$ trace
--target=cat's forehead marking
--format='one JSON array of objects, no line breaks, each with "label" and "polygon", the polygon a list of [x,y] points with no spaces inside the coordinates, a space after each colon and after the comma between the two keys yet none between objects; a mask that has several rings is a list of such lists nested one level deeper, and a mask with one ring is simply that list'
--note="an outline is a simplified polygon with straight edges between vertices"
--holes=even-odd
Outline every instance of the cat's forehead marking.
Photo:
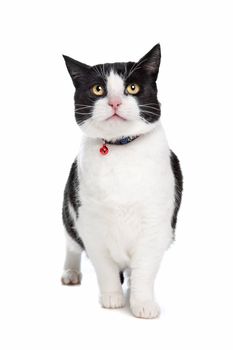
[{"label": "cat's forehead marking", "polygon": [[124,82],[121,76],[112,70],[111,70],[108,76],[107,77],[107,87],[108,95],[112,97],[122,95],[124,92]]}]

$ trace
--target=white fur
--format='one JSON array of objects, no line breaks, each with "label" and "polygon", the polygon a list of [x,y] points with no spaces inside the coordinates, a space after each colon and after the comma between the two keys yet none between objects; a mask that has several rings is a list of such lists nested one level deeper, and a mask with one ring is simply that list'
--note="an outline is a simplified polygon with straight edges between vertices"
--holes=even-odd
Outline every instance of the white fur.
[{"label": "white fur", "polygon": [[[119,271],[128,267],[131,271],[130,284],[131,293],[130,298],[131,310],[136,317],[153,318],[159,315],[159,308],[154,299],[153,285],[163,254],[171,242],[172,236],[171,219],[174,207],[174,178],[170,164],[170,152],[163,129],[159,121],[154,124],[147,124],[141,120],[136,101],[132,96],[123,96],[123,83],[115,76],[111,74],[108,81],[110,93],[119,94],[123,101],[121,113],[127,110],[128,121],[115,121],[114,125],[107,124],[103,120],[110,115],[104,98],[96,103],[94,117],[98,122],[90,121],[86,129],[88,136],[83,136],[78,159],[79,195],[81,205],[76,223],[77,228],[96,271],[101,295],[101,302],[104,307],[120,307],[124,305],[124,299],[119,277]],[[100,154],[99,149],[102,144],[100,137],[101,129],[103,133],[101,137],[117,137],[123,135],[135,134],[136,129],[140,135],[136,140],[124,146],[108,145],[109,153],[105,156]]]}]

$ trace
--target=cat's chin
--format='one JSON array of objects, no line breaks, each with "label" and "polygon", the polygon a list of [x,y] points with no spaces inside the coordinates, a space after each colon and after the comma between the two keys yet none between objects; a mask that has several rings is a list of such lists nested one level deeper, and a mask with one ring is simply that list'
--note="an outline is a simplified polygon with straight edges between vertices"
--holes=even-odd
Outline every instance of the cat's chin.
[{"label": "cat's chin", "polygon": [[100,122],[96,123],[92,122],[91,123],[87,122],[80,126],[81,130],[83,131],[86,136],[93,138],[102,138],[107,140],[120,138],[123,136],[132,136],[144,134],[149,132],[155,128],[158,122],[152,123],[146,123],[142,121],[129,121],[120,121],[114,122],[116,121]]},{"label": "cat's chin", "polygon": [[107,121],[110,122],[115,121],[120,122],[124,121],[122,122],[128,121],[127,119],[117,114],[113,114],[113,115],[109,117],[106,119],[105,118],[106,123]]}]

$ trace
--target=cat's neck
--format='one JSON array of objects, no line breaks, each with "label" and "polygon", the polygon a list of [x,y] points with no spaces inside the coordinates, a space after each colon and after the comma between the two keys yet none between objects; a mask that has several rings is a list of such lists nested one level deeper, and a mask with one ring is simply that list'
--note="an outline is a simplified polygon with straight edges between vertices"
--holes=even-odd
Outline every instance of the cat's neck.
[{"label": "cat's neck", "polygon": [[129,143],[134,141],[135,140],[139,137],[141,136],[139,135],[134,135],[136,136],[132,135],[134,136],[123,136],[119,138],[113,139],[102,139],[105,144],[121,145],[125,145]]},{"label": "cat's neck", "polygon": [[[160,121],[157,121],[155,127],[149,131],[141,134],[140,133],[136,135],[129,135],[130,138],[131,137],[137,136],[133,141],[125,144],[126,147],[129,146],[136,144],[143,143],[159,143],[161,138],[166,138],[164,134],[163,128]],[[109,144],[111,142],[115,148],[115,142],[120,139],[120,137],[112,138],[105,138],[97,137],[97,138],[86,136],[88,135],[83,134],[81,142],[83,145],[88,144],[97,145],[95,146],[103,145],[104,141],[102,140],[107,140]],[[121,148],[124,148],[124,145],[122,145]],[[129,136],[124,136],[124,137],[128,137]]]}]

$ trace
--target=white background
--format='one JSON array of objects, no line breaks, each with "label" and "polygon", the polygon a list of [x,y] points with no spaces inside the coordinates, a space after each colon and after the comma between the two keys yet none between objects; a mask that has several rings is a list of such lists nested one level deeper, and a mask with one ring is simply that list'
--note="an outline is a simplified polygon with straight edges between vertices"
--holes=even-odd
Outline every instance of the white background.
[{"label": "white background", "polygon": [[[1,35],[0,47],[1,121],[0,135],[1,149],[1,201],[0,286],[1,349],[116,349],[135,348],[167,350],[174,349],[233,349],[232,334],[233,295],[232,280],[232,215],[232,111],[233,54],[232,49],[232,13],[230,1],[109,1],[1,1],[0,17]],[[83,284],[79,287],[63,287],[60,283],[64,254],[64,239],[61,218],[61,210],[63,190],[70,166],[78,150],[80,133],[73,117],[73,87],[61,55],[66,54],[88,64],[118,61],[139,60],[158,41],[162,45],[162,63],[158,82],[159,98],[162,103],[162,119],[172,149],[179,155],[184,175],[184,196],[177,228],[177,241],[166,254],[156,282],[156,294],[162,308],[162,314],[159,320],[141,320],[132,317],[128,308],[121,310],[103,310],[99,305],[96,279],[92,266],[86,258],[83,262]]]}]

